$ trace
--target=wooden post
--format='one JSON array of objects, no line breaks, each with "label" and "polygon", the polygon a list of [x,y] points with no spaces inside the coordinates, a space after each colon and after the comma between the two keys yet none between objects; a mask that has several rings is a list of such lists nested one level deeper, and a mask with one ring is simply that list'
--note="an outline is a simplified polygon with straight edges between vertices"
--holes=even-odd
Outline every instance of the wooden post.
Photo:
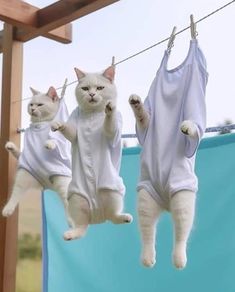
[{"label": "wooden post", "polygon": [[[1,211],[7,200],[11,190],[14,179],[17,163],[16,159],[7,153],[4,146],[7,141],[13,141],[16,145],[20,146],[20,136],[16,131],[17,127],[20,126],[21,118],[21,102],[13,102],[20,99],[22,95],[22,78],[23,56],[23,44],[13,40],[13,27],[8,24],[4,24],[3,43],[3,58],[2,81],[2,89],[0,125],[0,207]],[[16,211],[10,218],[6,219],[0,214],[0,292],[15,292],[16,267],[17,257],[18,218],[18,212]]]}]

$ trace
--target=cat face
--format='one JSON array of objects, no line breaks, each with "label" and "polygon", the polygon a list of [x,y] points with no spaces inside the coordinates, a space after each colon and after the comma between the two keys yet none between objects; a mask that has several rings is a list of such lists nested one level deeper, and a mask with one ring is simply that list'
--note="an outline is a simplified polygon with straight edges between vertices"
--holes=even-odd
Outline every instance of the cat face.
[{"label": "cat face", "polygon": [[29,104],[28,105],[28,113],[30,114],[31,118],[31,122],[37,122],[48,121],[53,120],[58,110],[59,106],[59,100],[58,96],[54,87],[50,87],[47,93],[41,93],[37,91],[32,88],[30,88],[33,94],[33,96]]},{"label": "cat face", "polygon": [[75,69],[79,83],[76,88],[75,92],[78,104],[82,110],[87,112],[98,111],[103,111],[108,101],[112,100],[115,105],[116,99],[116,88],[113,83],[115,71],[114,73],[114,67],[110,66],[112,67],[107,68],[102,74],[96,73],[85,73],[80,70],[76,68]]}]

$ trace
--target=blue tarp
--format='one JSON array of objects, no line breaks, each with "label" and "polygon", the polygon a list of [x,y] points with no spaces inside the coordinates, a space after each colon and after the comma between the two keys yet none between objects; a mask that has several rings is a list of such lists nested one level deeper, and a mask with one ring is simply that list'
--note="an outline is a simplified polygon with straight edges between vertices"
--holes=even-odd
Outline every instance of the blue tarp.
[{"label": "blue tarp", "polygon": [[134,220],[131,225],[115,225],[108,223],[90,226],[85,238],[66,243],[62,238],[62,233],[68,229],[61,201],[56,194],[51,191],[46,191],[43,196],[43,292],[165,292],[175,291],[184,292],[235,292],[235,283],[234,279],[235,273],[235,134],[228,134],[204,139],[201,143],[197,154],[196,165],[196,170],[199,180],[199,188],[197,199],[196,217],[188,248],[188,263],[186,269],[179,271],[174,268],[171,261],[171,256],[173,241],[173,231],[170,213],[164,214],[160,220],[158,230],[157,263],[153,269],[144,268],[140,262],[140,237],[137,224],[136,203],[136,185],[139,173],[139,148],[128,148],[123,151],[121,174],[127,188],[125,200],[125,210],[133,214]]}]

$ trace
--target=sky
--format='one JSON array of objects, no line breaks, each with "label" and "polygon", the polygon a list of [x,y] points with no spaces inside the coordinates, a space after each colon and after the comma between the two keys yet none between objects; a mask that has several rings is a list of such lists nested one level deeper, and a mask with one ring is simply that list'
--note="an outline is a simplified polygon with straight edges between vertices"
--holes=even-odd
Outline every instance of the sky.
[{"label": "sky", "polygon": [[[190,24],[190,14],[194,15],[195,21],[199,19],[227,3],[230,0],[161,0],[122,0],[79,19],[73,22],[73,42],[66,45],[41,37],[25,43],[24,48],[23,91],[22,97],[16,99],[31,97],[31,93],[29,89],[30,86],[42,92],[47,92],[49,86],[60,87],[66,78],[71,82],[77,80],[73,67],[77,67],[86,72],[100,72],[109,66],[113,55],[117,62],[170,36],[174,25],[178,31]],[[199,44],[206,58],[209,77],[206,96],[207,112],[207,126],[216,126],[224,123],[227,118],[235,122],[235,59],[233,55],[235,51],[234,29],[235,21],[235,3],[198,24],[197,27]],[[117,66],[115,80],[118,93],[118,109],[122,112],[123,122],[123,133],[134,133],[135,121],[128,102],[129,95],[135,93],[144,99],[147,95],[149,88],[159,66],[167,45],[166,42]],[[177,36],[172,50],[168,67],[172,68],[182,63],[187,54],[190,40],[190,29]],[[65,98],[70,113],[77,106],[74,92],[76,84],[67,87]],[[29,118],[27,112],[27,106],[28,100],[24,100],[22,106],[22,128],[29,126]],[[42,8],[56,1],[27,0],[33,5]],[[134,143],[129,140],[128,145]]]}]

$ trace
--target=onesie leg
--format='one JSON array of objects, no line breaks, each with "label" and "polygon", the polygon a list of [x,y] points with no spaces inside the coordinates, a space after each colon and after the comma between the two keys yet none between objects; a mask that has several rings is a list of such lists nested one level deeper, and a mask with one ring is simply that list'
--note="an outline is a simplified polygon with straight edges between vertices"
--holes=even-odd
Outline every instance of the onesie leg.
[{"label": "onesie leg", "polygon": [[174,222],[175,237],[174,244],[173,256],[173,260],[175,267],[179,269],[183,269],[186,265],[187,261],[187,257],[186,253],[187,243],[193,224],[195,209],[195,193],[191,191],[183,190],[176,193],[172,198],[170,203],[170,207],[172,215]]},{"label": "onesie leg", "polygon": [[30,173],[23,169],[19,169],[16,174],[15,182],[14,184],[12,193],[8,202],[5,206],[2,211],[2,215],[6,217],[12,215],[16,207],[26,192],[30,189],[38,189],[39,191],[43,189],[41,185]]},{"label": "onesie leg", "polygon": [[69,226],[74,228],[74,224],[72,219],[70,215],[69,214],[68,207],[68,203],[67,194],[68,186],[71,180],[71,178],[66,176],[53,176],[52,178],[52,182],[53,190],[57,192],[61,199],[63,203],[65,211],[66,218]]},{"label": "onesie leg", "polygon": [[142,240],[142,245],[141,260],[144,266],[148,267],[152,267],[155,265],[156,261],[155,240],[157,223],[161,213],[163,210],[150,195],[148,192],[143,189],[138,192],[138,214],[139,226],[141,234]]},{"label": "onesie leg", "polygon": [[64,233],[64,238],[65,240],[69,240],[78,239],[82,237],[86,234],[87,229],[90,222],[90,209],[88,201],[83,197],[77,194],[72,194],[68,200],[68,210],[76,227],[73,228],[69,230]]},{"label": "onesie leg", "polygon": [[122,213],[123,207],[123,197],[117,192],[109,190],[103,190],[99,192],[99,196],[101,199],[104,210],[104,215],[105,219],[112,221],[115,224],[131,223],[133,219],[131,215],[127,213]]}]

